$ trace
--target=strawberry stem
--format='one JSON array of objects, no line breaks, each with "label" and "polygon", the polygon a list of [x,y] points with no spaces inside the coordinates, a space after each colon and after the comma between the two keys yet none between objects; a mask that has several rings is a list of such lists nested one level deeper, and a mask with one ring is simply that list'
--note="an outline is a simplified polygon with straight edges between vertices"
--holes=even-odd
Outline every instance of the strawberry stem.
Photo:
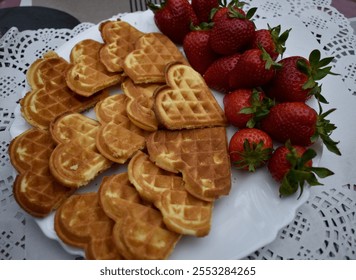
[{"label": "strawberry stem", "polygon": [[165,6],[167,1],[161,1],[161,3],[157,5],[157,4],[150,2],[152,1],[146,0],[146,4],[149,9],[153,12],[155,13],[156,12],[160,10]]},{"label": "strawberry stem", "polygon": [[302,88],[305,90],[310,89],[309,96],[314,95],[320,102],[324,103],[328,103],[326,99],[322,96],[321,91],[321,86],[316,82],[322,79],[326,76],[330,74],[331,75],[340,75],[335,73],[331,72],[332,66],[327,66],[333,59],[333,57],[328,57],[321,59],[321,54],[319,50],[315,48],[310,54],[308,60],[309,60],[309,64],[303,59],[299,59],[297,62],[297,68],[309,78]]},{"label": "strawberry stem", "polygon": [[290,152],[287,156],[287,160],[290,162],[291,166],[290,170],[284,176],[279,189],[280,196],[288,196],[294,194],[300,187],[300,193],[298,199],[300,198],[302,194],[306,183],[310,185],[310,186],[323,185],[317,180],[317,176],[323,178],[333,175],[334,173],[328,169],[323,167],[317,167],[309,166],[308,163],[316,156],[316,152],[312,149],[307,149],[300,157],[295,148],[291,145],[290,141],[287,141],[286,146]]},{"label": "strawberry stem", "polygon": [[338,155],[341,155],[341,153],[337,146],[338,142],[340,141],[337,142],[331,139],[330,135],[337,127],[327,119],[326,118],[327,116],[336,110],[336,108],[333,108],[325,112],[323,112],[322,107],[320,103],[318,103],[319,107],[319,112],[317,121],[315,134],[312,136],[311,141],[314,142],[316,141],[318,137],[320,137],[327,149],[332,152]]},{"label": "strawberry stem", "polygon": [[258,143],[250,143],[248,139],[245,139],[243,145],[243,151],[239,152],[240,151],[231,152],[233,153],[237,153],[240,157],[241,159],[233,162],[234,166],[238,168],[239,169],[246,169],[251,172],[253,172],[259,167],[263,165],[267,162],[270,157],[273,150],[272,148],[266,148],[264,147],[264,143],[262,140]]},{"label": "strawberry stem", "polygon": [[275,45],[276,52],[280,54],[282,56],[286,49],[285,44],[289,36],[291,29],[289,29],[280,34],[281,30],[281,25],[276,26],[272,28],[268,25],[268,29],[271,35],[273,41]]},{"label": "strawberry stem", "polygon": [[248,128],[252,128],[256,126],[259,122],[261,120],[269,114],[270,108],[272,108],[275,104],[275,102],[271,99],[265,96],[261,99],[261,91],[255,88],[252,91],[252,93],[249,101],[250,101],[251,106],[242,108],[239,112],[239,113],[244,114],[252,114],[252,116],[246,125]]}]

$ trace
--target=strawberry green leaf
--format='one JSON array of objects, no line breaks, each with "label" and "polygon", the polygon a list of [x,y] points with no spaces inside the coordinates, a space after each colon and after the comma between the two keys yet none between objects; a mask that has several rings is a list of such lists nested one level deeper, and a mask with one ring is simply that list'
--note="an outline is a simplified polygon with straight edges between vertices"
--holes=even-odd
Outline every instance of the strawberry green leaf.
[{"label": "strawberry green leaf", "polygon": [[324,178],[333,175],[334,173],[328,169],[323,167],[313,167],[308,164],[317,154],[314,150],[310,148],[305,151],[302,156],[298,156],[296,149],[290,144],[289,140],[285,145],[289,150],[289,154],[287,154],[287,159],[291,165],[290,169],[285,175],[281,183],[279,190],[280,196],[287,196],[296,193],[299,188],[300,190],[299,199],[303,192],[304,186],[307,183],[309,186],[324,185],[318,181],[317,177]]},{"label": "strawberry green leaf", "polygon": [[150,1],[146,0],[146,4],[149,9],[155,13],[156,12],[162,9],[164,9],[162,8],[166,5],[166,1],[160,1],[162,2],[158,5],[157,5],[154,3]]},{"label": "strawberry green leaf", "polygon": [[320,167],[311,167],[310,170],[315,173],[318,177],[323,178],[325,178],[329,176],[334,175],[334,174],[335,173],[330,170],[326,168]]},{"label": "strawberry green leaf", "polygon": [[242,108],[239,112],[239,113],[244,114],[252,114],[252,116],[246,125],[247,127],[252,128],[256,126],[256,124],[269,114],[270,108],[272,108],[275,104],[275,102],[271,99],[267,97],[265,97],[261,98],[261,91],[255,88],[254,88],[251,96],[250,101],[251,106],[249,107]]},{"label": "strawberry green leaf", "polygon": [[238,153],[241,159],[233,162],[233,164],[236,168],[241,169],[246,169],[251,172],[255,172],[256,168],[266,163],[270,157],[273,149],[264,147],[264,143],[262,140],[258,143],[252,143],[247,139],[246,138],[243,144],[243,151],[237,151],[232,153]]},{"label": "strawberry green leaf", "polygon": [[326,118],[326,117],[337,109],[334,108],[329,110],[323,113],[321,106],[319,102],[319,113],[316,125],[316,129],[315,133],[312,137],[311,139],[314,143],[319,136],[328,150],[338,155],[341,155],[341,153],[337,146],[338,142],[340,141],[337,142],[331,139],[330,135],[337,127],[327,119]]},{"label": "strawberry green leaf", "polygon": [[325,76],[330,75],[339,75],[331,72],[332,66],[326,66],[333,61],[333,57],[328,57],[321,59],[321,52],[315,48],[310,54],[308,60],[309,64],[303,59],[297,60],[297,68],[309,78],[302,88],[305,90],[310,89],[309,95],[315,95],[318,100],[323,103],[328,103],[326,99],[321,95],[321,86],[316,81],[322,80]]},{"label": "strawberry green leaf", "polygon": [[309,60],[310,64],[314,65],[318,65],[319,61],[320,61],[321,55],[320,51],[318,49],[314,49],[310,54],[309,56]]},{"label": "strawberry green leaf", "polygon": [[285,51],[286,49],[285,44],[289,36],[291,29],[289,29],[280,34],[281,30],[281,25],[276,26],[272,28],[268,25],[268,28],[271,35],[273,41],[275,45],[276,52],[282,55]]},{"label": "strawberry green leaf", "polygon": [[269,53],[262,47],[260,47],[260,49],[262,52],[261,58],[265,61],[265,69],[268,70],[272,68],[272,67],[277,68],[281,68],[282,66],[281,64],[274,61],[271,57]]},{"label": "strawberry green leaf", "polygon": [[247,19],[251,19],[253,17],[257,10],[257,7],[256,7],[249,9],[247,13],[246,12],[246,17]]}]

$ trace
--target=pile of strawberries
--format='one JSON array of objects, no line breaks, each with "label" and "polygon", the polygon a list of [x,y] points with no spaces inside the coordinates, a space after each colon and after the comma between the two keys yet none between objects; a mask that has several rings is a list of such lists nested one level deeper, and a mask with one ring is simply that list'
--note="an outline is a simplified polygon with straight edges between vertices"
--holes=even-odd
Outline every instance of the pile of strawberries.
[{"label": "pile of strawberries", "polygon": [[[160,7],[150,4],[157,27],[174,42],[182,45],[186,56],[191,66],[203,76],[208,86],[224,95],[224,108],[227,120],[238,129],[231,139],[229,145],[229,151],[232,163],[237,168],[253,172],[258,168],[266,164],[273,178],[280,183],[279,191],[281,196],[291,195],[299,190],[301,195],[305,184],[320,185],[316,177],[324,178],[333,174],[329,169],[312,166],[312,160],[317,154],[310,146],[320,138],[330,151],[340,155],[337,143],[329,137],[336,127],[325,118],[336,109],[322,112],[322,103],[328,103],[321,93],[321,86],[317,82],[329,74],[333,74],[329,65],[333,57],[322,58],[319,50],[312,51],[309,57],[294,56],[282,58],[290,30],[281,33],[281,26],[265,29],[256,29],[253,19],[256,7],[244,12],[243,4],[236,0],[228,2],[220,0],[166,0]],[[314,97],[319,105],[319,113],[305,102]],[[275,149],[273,143],[279,143]]]}]

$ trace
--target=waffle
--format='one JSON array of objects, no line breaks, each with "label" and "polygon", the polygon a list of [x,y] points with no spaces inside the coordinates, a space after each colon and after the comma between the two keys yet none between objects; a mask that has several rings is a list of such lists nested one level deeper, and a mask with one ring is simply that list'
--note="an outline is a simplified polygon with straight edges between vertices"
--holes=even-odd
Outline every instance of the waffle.
[{"label": "waffle", "polygon": [[55,214],[54,225],[55,230],[59,238],[66,244],[85,249],[85,254],[87,259],[104,259],[108,260],[113,259],[122,259],[122,257],[117,250],[113,243],[112,234],[114,223],[103,211],[98,202],[98,193],[76,194],[67,199],[61,206]]},{"label": "waffle", "polygon": [[78,188],[86,185],[100,173],[109,168],[113,164],[98,152],[96,148],[95,140],[100,124],[96,121],[78,113],[68,113],[59,117],[51,124],[50,129],[52,137],[58,144],[51,155],[49,163],[50,171],[55,178],[64,185],[73,188]]},{"label": "waffle", "polygon": [[95,111],[96,117],[101,124],[109,123],[109,122],[113,120],[115,115],[120,115],[127,116],[126,111],[126,103],[127,97],[123,94],[114,94],[97,103],[95,107]]},{"label": "waffle", "polygon": [[100,153],[110,160],[117,163],[125,163],[136,151],[145,148],[145,137],[147,133],[138,127],[127,118],[126,109],[127,98],[123,93],[110,96],[101,102],[99,102],[95,108],[96,115],[100,122],[101,126],[96,137],[96,146]]},{"label": "waffle", "polygon": [[159,130],[147,137],[146,145],[151,160],[165,170],[177,173],[181,171],[185,184],[185,188],[189,193],[198,198],[207,201],[212,201],[223,195],[227,195],[231,187],[231,177],[230,162],[227,150],[227,141],[225,127],[215,127],[213,128],[207,128],[177,131]]},{"label": "waffle", "polygon": [[81,112],[94,106],[99,101],[108,96],[108,91],[103,91],[88,98],[74,94],[67,86],[64,74],[69,67],[68,63],[54,52],[46,53],[43,58],[36,60],[29,68],[27,72],[27,79],[31,89],[20,102],[22,115],[30,125],[43,129],[48,129],[50,122],[58,116],[68,111],[77,112]]},{"label": "waffle", "polygon": [[118,20],[116,21],[107,21],[100,24],[99,28],[104,44],[100,51],[100,59],[101,61],[109,72],[123,72],[123,65],[125,57],[132,51],[134,50],[135,43],[144,33],[141,32],[128,23],[123,21]]},{"label": "waffle", "polygon": [[12,140],[9,147],[9,151],[10,159],[12,164],[19,174],[16,178],[13,187],[13,194],[18,204],[28,213],[33,216],[40,217],[45,217],[59,206],[68,196],[72,194],[72,190],[67,188],[55,181],[53,176],[49,173],[49,159],[55,145],[48,131],[33,128],[24,132]]},{"label": "waffle", "polygon": [[101,126],[97,134],[96,139],[96,146],[100,153],[108,159],[114,162],[122,164],[126,162],[137,151],[145,148],[145,133],[131,122],[127,117],[120,115],[116,115],[113,120],[108,123]]},{"label": "waffle", "polygon": [[128,173],[130,181],[143,198],[153,203],[161,212],[163,216],[163,221],[170,230],[183,235],[204,236],[208,234],[210,230],[211,220],[212,215],[213,203],[200,200],[189,194],[185,189],[184,182],[181,176],[164,170],[160,168],[150,161],[148,155],[142,152],[137,152],[128,165]]},{"label": "waffle", "polygon": [[125,58],[123,67],[125,74],[131,78],[136,83],[165,83],[165,79],[164,70],[167,64],[176,61],[186,64],[188,63],[182,54],[173,42],[169,38],[162,34],[158,33],[149,33],[142,36],[136,41],[135,50],[129,53]]},{"label": "waffle", "polygon": [[70,56],[71,65],[66,73],[66,80],[68,87],[78,94],[86,97],[91,96],[95,93],[110,86],[121,83],[122,78],[120,74],[108,72],[105,67],[100,61],[99,54],[102,44],[96,41],[90,39],[86,39],[77,43],[71,51]]},{"label": "waffle", "polygon": [[51,64],[46,64],[46,66],[40,66],[44,61],[49,60],[53,58],[62,60],[57,62],[59,66],[60,70],[62,66],[61,63],[63,63],[64,67],[70,66],[64,62],[67,62],[65,61],[59,57],[57,53],[53,51],[49,51],[45,53],[44,53],[42,58],[35,60],[30,66],[27,70],[26,74],[26,78],[28,83],[30,87],[34,89],[43,87],[45,84],[47,79],[46,78],[48,72],[51,72],[55,77],[60,76],[55,72],[52,71],[56,71],[56,67],[52,67]]},{"label": "waffle", "polygon": [[153,109],[154,97],[154,91],[158,88],[159,84],[134,84],[130,78],[126,78],[121,85],[124,92],[128,99],[126,109],[127,115],[132,122],[137,126],[147,131],[156,131],[158,127],[158,122]]},{"label": "waffle", "polygon": [[115,220],[116,223],[113,230],[113,240],[119,252],[127,259],[165,259],[169,256],[180,238],[180,235],[167,230],[163,222],[161,213],[157,210],[142,203],[138,193],[129,181],[127,173],[122,173],[105,178],[99,189],[99,194],[100,204],[108,216]]},{"label": "waffle", "polygon": [[189,66],[174,63],[168,66],[166,70],[166,81],[167,85],[162,87],[156,91],[154,107],[157,118],[162,125],[169,129],[196,128],[219,126],[226,126],[227,124],[224,113],[201,75]]}]

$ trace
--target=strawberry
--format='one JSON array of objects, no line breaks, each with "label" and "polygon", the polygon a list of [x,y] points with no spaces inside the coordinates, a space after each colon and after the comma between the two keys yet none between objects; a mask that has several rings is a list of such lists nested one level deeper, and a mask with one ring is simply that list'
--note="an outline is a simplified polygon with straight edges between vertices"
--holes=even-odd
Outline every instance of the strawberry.
[{"label": "strawberry", "polygon": [[225,115],[229,123],[241,129],[247,127],[252,128],[261,119],[269,112],[269,109],[272,105],[272,101],[265,97],[264,93],[256,89],[239,89],[229,93],[225,95],[223,100]]},{"label": "strawberry", "polygon": [[323,178],[335,174],[328,169],[321,167],[312,167],[312,159],[316,156],[316,152],[312,149],[308,149],[304,147],[290,144],[290,142],[288,142],[283,146],[278,147],[273,153],[268,162],[268,169],[271,175],[277,182],[281,183],[279,190],[280,196],[286,196],[291,195],[297,192],[298,188],[300,188],[299,198],[302,194],[305,183],[308,183],[310,186],[323,185],[317,181],[316,176]]},{"label": "strawberry", "polygon": [[228,93],[231,89],[229,86],[228,76],[230,72],[235,66],[239,59],[241,55],[239,54],[235,54],[219,58],[210,65],[203,76],[207,84],[210,88],[218,91],[222,93]]},{"label": "strawberry", "polygon": [[321,94],[321,86],[316,82],[329,74],[336,75],[330,71],[331,67],[330,66],[326,67],[333,59],[331,56],[320,60],[321,55],[319,50],[315,50],[310,53],[309,60],[300,56],[293,56],[285,58],[279,61],[282,66],[276,73],[270,84],[266,88],[266,94],[277,101],[282,102],[288,102],[293,101],[304,102],[314,95],[320,102],[327,103],[326,99]]},{"label": "strawberry", "polygon": [[155,5],[151,2],[148,2],[148,7],[153,11],[154,15],[154,20],[156,25],[162,33],[168,37],[174,42],[181,45],[186,34],[190,33],[190,24],[197,25],[199,24],[198,19],[190,3],[186,0],[167,0],[162,2],[160,6]]},{"label": "strawberry", "polygon": [[242,55],[235,67],[229,74],[229,83],[230,87],[234,89],[250,87],[250,88],[255,87],[262,86],[266,84],[274,77],[276,69],[280,65],[272,60],[268,53],[263,49],[250,49],[245,51]]},{"label": "strawberry", "polygon": [[254,128],[243,128],[245,129],[238,130],[232,137],[229,144],[229,150],[230,158],[232,163],[236,168],[250,171],[254,172],[256,168],[263,166],[268,160],[272,152],[273,145],[271,137],[267,134],[261,130]]},{"label": "strawberry", "polygon": [[203,22],[209,22],[210,20],[210,18],[211,10],[218,7],[219,5],[219,0],[192,0],[191,3],[192,7],[196,14],[200,23]]},{"label": "strawberry", "polygon": [[268,29],[262,29],[256,30],[255,35],[250,48],[264,48],[269,55],[270,55],[273,60],[277,59],[279,55],[282,55],[285,51],[285,44],[287,39],[289,35],[290,29],[280,34],[281,28],[280,24],[277,26],[272,28],[268,26]]},{"label": "strawberry", "polygon": [[206,23],[202,23],[201,25],[195,27],[193,26],[191,27],[192,31],[187,34],[184,39],[183,44],[183,48],[186,56],[191,66],[198,72],[203,75],[209,66],[219,57],[216,53],[211,50],[209,43],[210,31],[211,25]]},{"label": "strawberry", "polygon": [[280,103],[272,107],[268,115],[260,121],[260,128],[270,135],[275,140],[284,143],[289,139],[293,145],[309,146],[319,138],[320,138],[329,150],[339,155],[341,154],[337,146],[337,142],[333,141],[330,137],[331,132],[337,127],[325,118],[325,117],[336,109],[331,109],[323,114],[321,107],[319,114],[312,108],[303,102],[286,102],[284,103]]},{"label": "strawberry", "polygon": [[249,19],[252,17],[256,10],[255,8],[250,9],[245,16],[233,7],[235,6],[229,6],[228,12],[225,16],[221,16],[217,22],[214,18],[214,25],[211,31],[210,44],[212,49],[217,53],[224,55],[230,55],[243,50],[250,44],[254,37],[255,27],[254,23]]},{"label": "strawberry", "polygon": [[241,15],[246,16],[246,14],[242,8],[243,7],[245,3],[241,2],[238,1],[240,0],[232,0],[228,5],[226,0],[219,1],[219,5],[217,8],[213,8],[210,15],[211,21],[215,23],[228,16],[229,8],[229,7],[233,7],[236,11],[240,13]]}]

